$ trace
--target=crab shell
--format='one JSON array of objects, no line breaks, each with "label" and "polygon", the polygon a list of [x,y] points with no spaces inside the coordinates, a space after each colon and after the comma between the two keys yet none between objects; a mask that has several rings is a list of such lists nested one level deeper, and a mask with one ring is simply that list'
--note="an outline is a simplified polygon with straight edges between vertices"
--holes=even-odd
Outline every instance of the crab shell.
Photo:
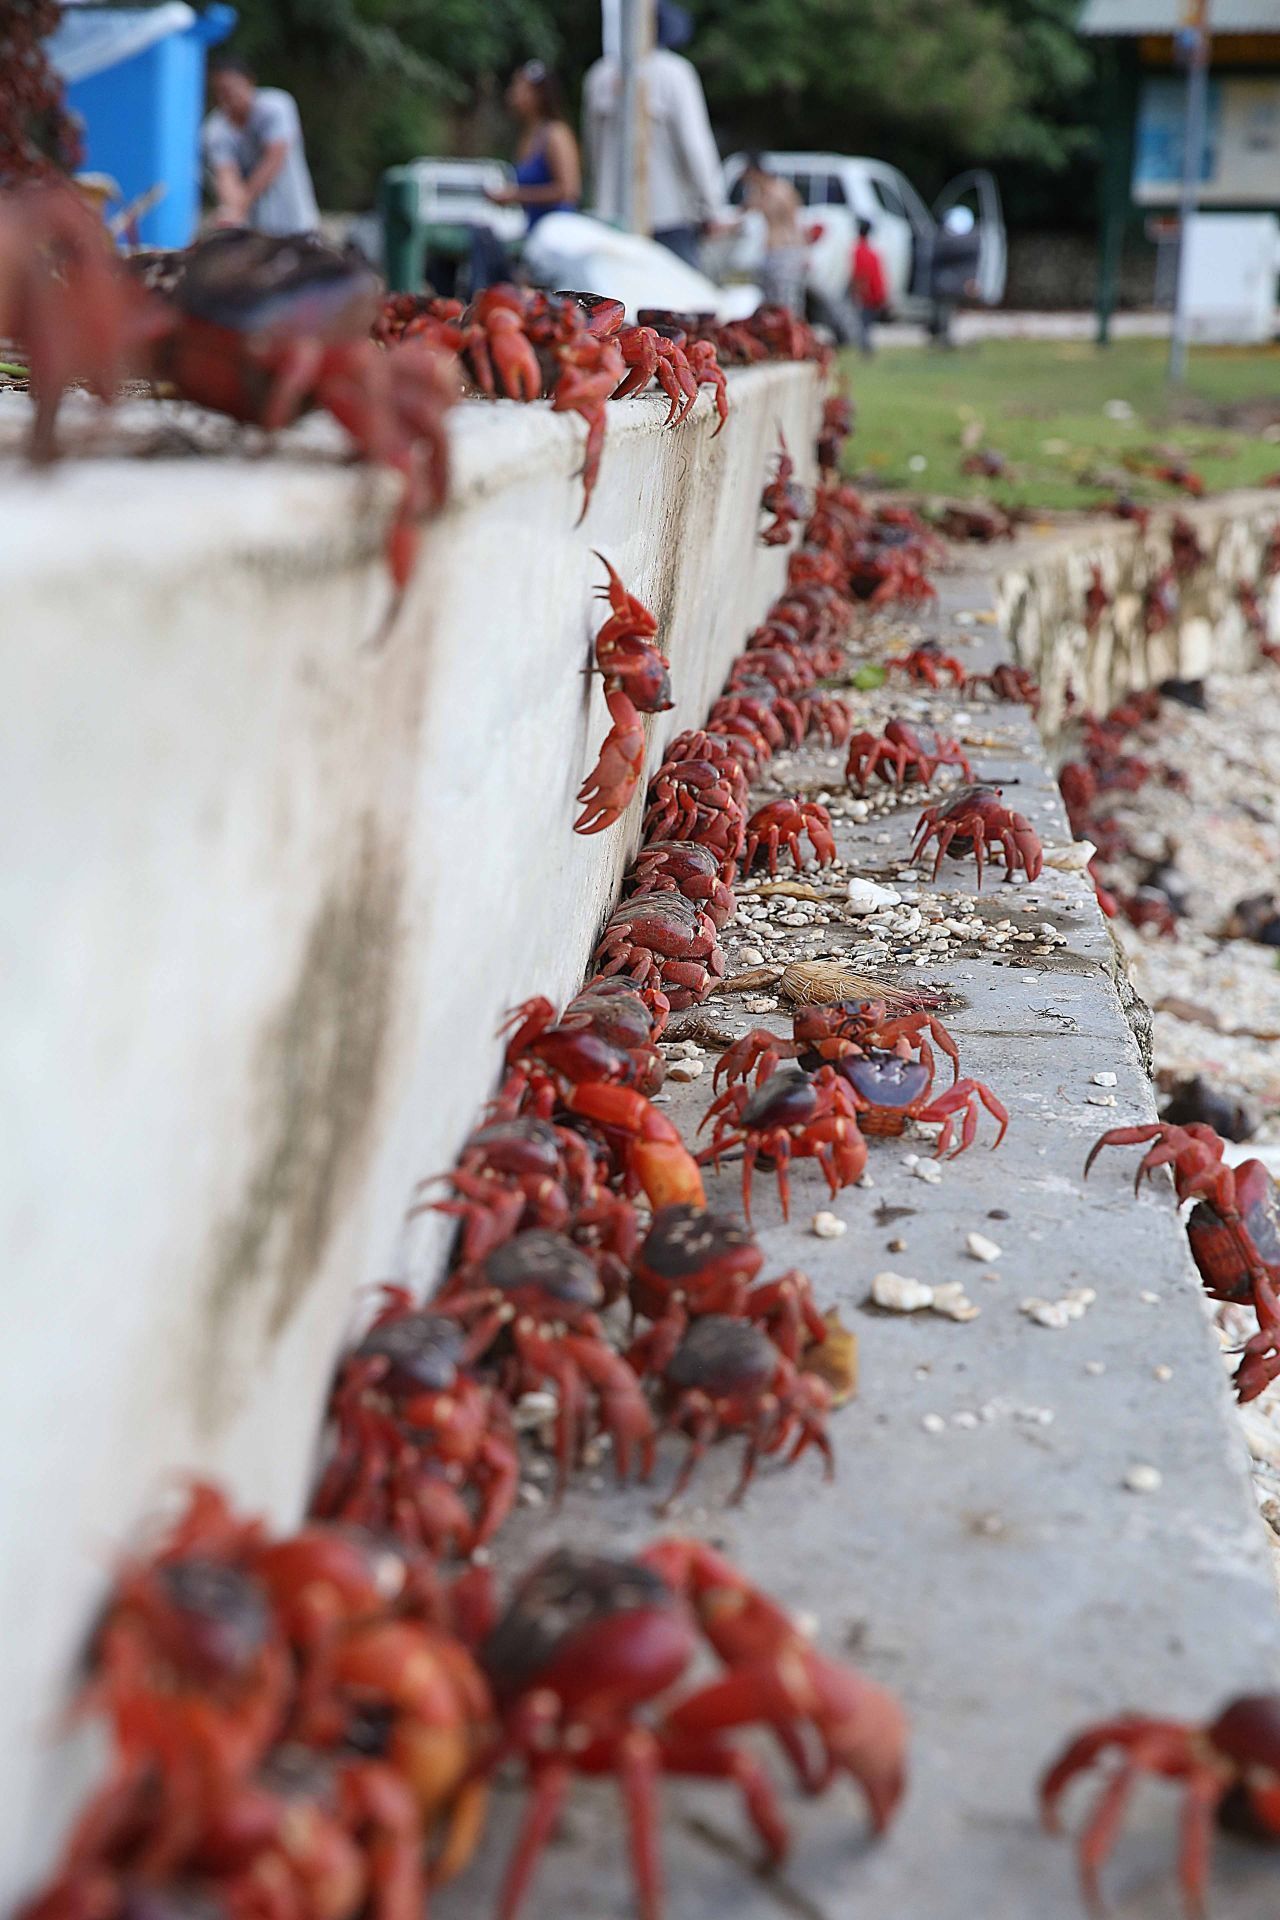
[{"label": "crab shell", "polygon": [[663,1376],[669,1388],[682,1392],[702,1392],[714,1399],[743,1396],[753,1399],[768,1392],[779,1371],[780,1354],[767,1334],[756,1324],[724,1314],[708,1314],[692,1321]]},{"label": "crab shell", "polygon": [[563,1311],[565,1319],[594,1311],[603,1303],[604,1290],[591,1257],[562,1234],[537,1228],[520,1233],[488,1255],[483,1267],[485,1284],[513,1297],[513,1302],[519,1304],[520,1297],[532,1295],[539,1306],[550,1302]]},{"label": "crab shell", "polygon": [[657,1320],[675,1295],[683,1297],[694,1309],[702,1292],[736,1282],[748,1286],[760,1272],[765,1256],[748,1230],[732,1216],[680,1203],[659,1209],[632,1264],[631,1299],[638,1312]]},{"label": "crab shell", "polygon": [[556,1695],[565,1707],[592,1699],[607,1700],[612,1714],[655,1696],[673,1683],[692,1659],[697,1644],[694,1627],[664,1579],[638,1562],[558,1548],[534,1566],[517,1587],[508,1606],[481,1648],[481,1662],[500,1706],[506,1707],[535,1689]]}]

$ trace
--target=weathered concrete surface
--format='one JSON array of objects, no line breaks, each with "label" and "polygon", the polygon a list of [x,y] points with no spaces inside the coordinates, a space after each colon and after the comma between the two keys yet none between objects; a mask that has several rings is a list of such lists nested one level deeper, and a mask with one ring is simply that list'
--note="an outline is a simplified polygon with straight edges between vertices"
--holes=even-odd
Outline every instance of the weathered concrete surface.
[{"label": "weathered concrete surface", "polygon": [[[1200,1717],[1232,1692],[1273,1686],[1280,1674],[1280,1614],[1220,1360],[1167,1191],[1134,1200],[1132,1153],[1106,1154],[1083,1185],[1086,1147],[1107,1126],[1153,1118],[1152,1092],[1111,982],[1112,948],[1084,879],[1048,870],[1036,886],[984,890],[994,919],[1029,897],[1070,940],[1065,951],[1021,965],[976,958],[910,972],[910,980],[949,987],[961,1004],[944,1018],[959,1039],[964,1070],[991,1083],[1013,1118],[999,1152],[980,1144],[928,1186],[902,1163],[927,1141],[871,1143],[871,1191],[847,1190],[833,1206],[850,1231],[833,1242],[805,1230],[826,1192],[812,1164],[796,1168],[793,1225],[784,1229],[768,1175],[757,1178],[756,1217],[774,1271],[802,1263],[824,1304],[838,1303],[860,1338],[862,1382],[857,1400],[832,1418],[840,1471],[829,1487],[810,1463],[762,1476],[742,1507],[724,1508],[738,1466],[736,1444],[718,1450],[678,1513],[656,1522],[651,1491],[575,1490],[559,1514],[522,1512],[501,1548],[505,1569],[560,1541],[626,1550],[665,1526],[705,1533],[794,1608],[816,1615],[822,1643],[903,1693],[914,1721],[912,1789],[888,1842],[871,1849],[847,1788],[816,1804],[788,1797],[797,1843],[786,1873],[770,1881],[747,1877],[754,1849],[742,1811],[725,1791],[676,1784],[667,1789],[665,1837],[671,1919],[806,1920],[1075,1920],[1082,1912],[1069,1845],[1038,1831],[1032,1790],[1041,1768],[1079,1724],[1129,1706]],[[578,1787],[564,1841],[548,1852],[529,1912],[621,1920],[632,1910],[616,1800],[607,1788]],[[1171,1797],[1140,1794],[1108,1880],[1121,1920],[1170,1920],[1178,1912]],[[1000,706],[975,715],[974,731],[1012,744],[975,754],[975,773],[999,779],[1049,843],[1069,837],[1026,710]],[[971,1324],[863,1310],[871,1278],[881,1268],[964,1284],[982,1313]],[[1214,1920],[1255,1920],[1276,1905],[1274,1859],[1223,1843],[1215,1863]],[[481,1861],[439,1903],[440,1920],[488,1911],[514,1825],[517,1796],[505,1795]],[[911,807],[839,837],[842,856],[890,879],[903,864],[917,810]],[[1059,1332],[1032,1324],[1018,1302],[1085,1284],[1099,1295],[1083,1319]],[[989,581],[975,573],[945,581],[936,630],[947,638],[955,610],[990,606]],[[670,1104],[688,1135],[710,1099],[709,1073]],[[785,1024],[721,997],[709,1009],[728,1028]],[[993,1269],[966,1257],[964,1235],[978,1229],[1003,1248]],[[1136,1463],[1156,1465],[1164,1479],[1156,1493],[1128,1492],[1124,1475]],[[711,1202],[736,1207],[739,1169],[729,1166],[709,1186]],[[1089,1105],[1095,1071],[1116,1072],[1115,1107]],[[940,885],[971,890],[972,863],[947,861]],[[809,779],[837,784],[829,757],[816,752]],[[667,1487],[679,1449],[664,1452],[655,1489]],[[942,1435],[921,1427],[930,1414],[947,1422]],[[879,1207],[911,1210],[879,1225]],[[966,665],[996,649],[966,647]]]},{"label": "weathered concrete surface", "polygon": [[[684,428],[666,433],[660,398],[613,407],[598,492],[579,529],[582,423],[512,404],[458,410],[453,501],[431,529],[406,603],[389,630],[381,544],[390,485],[335,459],[322,422],[273,460],[247,459],[245,436],[217,424],[218,459],[173,457],[208,418],[136,408],[50,474],[0,464],[0,644],[8,687],[0,727],[0,972],[4,992],[0,1233],[8,1301],[0,1438],[3,1530],[0,1596],[0,1899],[39,1872],[82,1778],[52,1742],[67,1679],[111,1558],[180,1472],[213,1472],[245,1503],[293,1520],[307,1480],[327,1377],[358,1289],[392,1274],[426,1278],[438,1269],[441,1222],[400,1230],[413,1183],[451,1163],[498,1066],[497,1024],[512,1002],[538,990],[563,998],[579,980],[640,820],[589,840],[573,835],[574,796],[608,729],[598,679],[587,679],[601,548],[662,619],[678,705],[654,722],[652,746],[704,714],[745,634],[781,586],[786,556],[755,544],[759,493],[782,427],[797,453],[814,443],[819,389],[813,369],[777,367],[732,379],[733,419],[717,439],[707,397]],[[153,442],[150,460],[110,458],[116,435]],[[0,410],[0,447],[26,425],[12,398]]]}]

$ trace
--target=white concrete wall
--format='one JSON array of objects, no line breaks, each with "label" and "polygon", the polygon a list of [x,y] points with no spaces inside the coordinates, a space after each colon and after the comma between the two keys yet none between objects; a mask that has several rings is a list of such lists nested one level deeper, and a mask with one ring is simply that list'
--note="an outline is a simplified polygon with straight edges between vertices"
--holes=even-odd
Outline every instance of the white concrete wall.
[{"label": "white concrete wall", "polygon": [[0,1588],[0,1895],[13,1895],[44,1867],[82,1773],[52,1737],[71,1662],[116,1547],[183,1470],[214,1471],[245,1501],[286,1520],[299,1512],[329,1370],[359,1287],[387,1276],[430,1277],[442,1245],[435,1222],[407,1237],[400,1225],[411,1184],[449,1164],[493,1079],[502,1011],[535,990],[563,997],[575,987],[639,826],[639,808],[608,835],[574,836],[574,797],[608,725],[598,680],[587,680],[600,547],[661,617],[679,705],[655,722],[653,746],[703,716],[744,636],[781,584],[786,556],[756,545],[757,500],[781,426],[797,455],[814,441],[819,397],[812,368],[765,368],[733,377],[733,418],[714,441],[706,398],[685,428],[665,433],[657,399],[613,407],[600,483],[587,522],[577,529],[581,425],[538,409],[469,407],[457,418],[455,497],[433,529],[401,617],[379,638],[388,592],[378,550],[386,488],[363,472],[317,460],[71,461],[38,482],[12,462],[0,466],[0,723],[1,1241],[5,1296],[0,1433],[3,1543]]}]

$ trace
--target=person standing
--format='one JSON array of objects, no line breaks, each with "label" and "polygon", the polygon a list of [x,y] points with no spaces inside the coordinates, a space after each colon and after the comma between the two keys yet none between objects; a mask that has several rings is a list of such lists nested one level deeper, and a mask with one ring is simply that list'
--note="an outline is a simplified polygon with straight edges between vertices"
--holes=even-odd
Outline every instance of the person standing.
[{"label": "person standing", "polygon": [[762,215],[766,232],[765,250],[761,273],[761,288],[765,304],[783,307],[795,315],[803,315],[807,264],[807,249],[800,219],[802,203],[793,184],[766,168],[758,152],[748,155],[743,174],[743,206]]},{"label": "person standing", "polygon": [[488,190],[487,197],[496,204],[521,206],[525,212],[527,228],[532,229],[548,212],[577,210],[581,196],[581,165],[577,141],[564,115],[558,81],[540,60],[531,60],[519,68],[513,76],[505,96],[506,105],[521,127],[513,186]]},{"label": "person standing", "polygon": [[282,89],[258,87],[252,69],[241,59],[227,54],[211,64],[210,89],[215,105],[203,124],[202,155],[215,194],[215,223],[226,226],[245,226],[267,235],[286,235],[315,231],[319,225],[319,212],[307,162],[298,110],[293,97]]},{"label": "person standing", "polygon": [[[657,9],[657,46],[644,59],[641,71],[647,127],[647,210],[652,237],[694,268],[701,268],[701,233],[719,223],[724,201],[720,160],[698,71],[679,50],[692,38],[692,21],[685,9],[660,0]],[[618,60],[606,55],[589,68],[584,85],[584,139],[596,210],[602,219],[618,221],[623,207],[623,170],[630,158],[621,151],[621,74]]]},{"label": "person standing", "polygon": [[874,351],[872,325],[888,306],[888,291],[882,260],[872,243],[873,226],[869,220],[860,219],[858,223],[859,238],[854,248],[851,265],[851,288],[855,310],[857,335],[860,351],[866,357],[871,357]]}]

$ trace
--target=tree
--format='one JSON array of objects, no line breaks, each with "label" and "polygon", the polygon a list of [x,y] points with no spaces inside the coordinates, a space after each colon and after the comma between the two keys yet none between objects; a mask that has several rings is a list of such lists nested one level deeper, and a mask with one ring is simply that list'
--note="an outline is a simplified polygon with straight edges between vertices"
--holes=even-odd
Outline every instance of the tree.
[{"label": "tree", "polygon": [[[893,160],[928,193],[961,166],[1015,162],[1007,181],[1028,204],[1090,152],[1092,59],[1073,30],[1078,0],[685,0],[696,20],[691,54],[702,75],[714,123],[724,145],[796,146],[875,154]],[[537,56],[559,70],[574,109],[584,71],[600,50],[600,0],[277,0],[272,7],[245,8],[236,46],[252,58],[264,81],[288,86],[299,98],[322,205],[367,207],[383,167],[428,152],[509,150],[510,130],[495,109],[501,81],[520,60]],[[1087,205],[1076,175],[1071,192]]]}]

